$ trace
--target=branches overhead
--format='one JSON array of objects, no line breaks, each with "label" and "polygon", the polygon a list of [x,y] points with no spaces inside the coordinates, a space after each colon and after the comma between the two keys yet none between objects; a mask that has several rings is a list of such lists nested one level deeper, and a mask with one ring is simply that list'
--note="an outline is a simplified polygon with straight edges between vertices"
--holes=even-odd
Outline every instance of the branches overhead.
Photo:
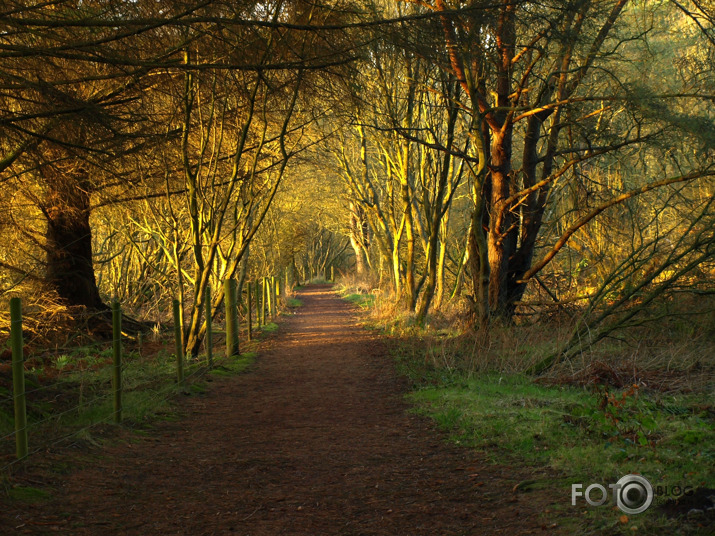
[{"label": "branches overhead", "polygon": [[[567,278],[567,291],[581,283],[579,265],[590,262],[602,278],[617,262],[602,237],[615,233],[635,249],[666,223],[679,221],[675,210],[712,195],[713,116],[712,21],[706,0],[680,0],[671,2],[478,0],[462,4],[451,0],[279,1],[272,3],[208,0],[167,3],[150,0],[59,0],[38,4],[9,0],[0,9],[0,186],[15,193],[3,206],[24,250],[19,260],[38,274],[55,259],[54,275],[81,265],[87,289],[93,286],[92,246],[102,250],[99,274],[131,265],[133,274],[154,274],[158,284],[135,287],[122,277],[124,291],[153,292],[152,288],[177,288],[189,317],[185,343],[193,353],[201,340],[204,289],[256,266],[316,264],[324,272],[331,257],[346,263],[351,245],[356,270],[373,285],[391,286],[395,296],[423,322],[442,296],[468,297],[473,321],[485,328],[494,316],[512,320],[526,293],[545,291],[556,301],[562,293],[547,282]],[[301,210],[321,215],[299,224]],[[273,253],[268,236],[278,237],[281,251]],[[0,255],[0,267],[12,266],[15,259]],[[223,296],[217,293],[211,308],[216,311]]]}]

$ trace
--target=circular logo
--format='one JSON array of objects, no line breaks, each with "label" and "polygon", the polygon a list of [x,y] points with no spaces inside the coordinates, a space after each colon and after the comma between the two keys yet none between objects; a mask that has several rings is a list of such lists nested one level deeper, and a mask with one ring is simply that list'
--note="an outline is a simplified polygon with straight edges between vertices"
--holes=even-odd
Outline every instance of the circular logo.
[{"label": "circular logo", "polygon": [[616,497],[616,503],[620,510],[627,514],[638,514],[647,510],[652,503],[654,494],[653,488],[649,481],[642,476],[630,474],[622,477],[617,483],[615,487]]}]

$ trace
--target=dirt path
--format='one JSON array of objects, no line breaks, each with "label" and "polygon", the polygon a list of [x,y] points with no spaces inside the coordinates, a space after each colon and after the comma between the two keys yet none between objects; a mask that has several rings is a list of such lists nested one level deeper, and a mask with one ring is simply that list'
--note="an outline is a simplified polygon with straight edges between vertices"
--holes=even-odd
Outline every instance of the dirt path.
[{"label": "dirt path", "polygon": [[511,489],[521,479],[508,468],[482,465],[474,452],[449,446],[427,420],[408,414],[401,383],[377,335],[358,327],[354,311],[325,287],[312,287],[299,294],[305,305],[282,321],[279,331],[266,342],[252,372],[214,382],[209,392],[180,402],[186,417],[177,422],[159,422],[148,438],[103,449],[92,465],[78,468],[64,478],[52,501],[0,513],[0,534],[110,534],[135,535],[380,535],[545,534],[534,494],[513,494]]}]

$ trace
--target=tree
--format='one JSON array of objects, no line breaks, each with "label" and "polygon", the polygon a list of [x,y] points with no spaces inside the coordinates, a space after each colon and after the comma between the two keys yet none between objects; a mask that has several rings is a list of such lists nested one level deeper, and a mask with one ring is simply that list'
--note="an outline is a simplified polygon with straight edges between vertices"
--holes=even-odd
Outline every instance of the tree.
[{"label": "tree", "polygon": [[[150,26],[142,25],[129,33],[106,25],[113,20],[123,21],[145,13],[143,2],[128,6],[123,3],[63,2],[34,6],[12,2],[6,5],[2,20],[8,30],[2,37],[0,81],[4,90],[5,112],[3,119],[6,181],[23,190],[25,199],[33,201],[45,219],[44,229],[32,222],[22,231],[32,246],[44,252],[45,282],[67,305],[79,305],[94,309],[104,309],[94,275],[90,218],[92,195],[119,183],[131,187],[135,182],[130,167],[119,161],[148,142],[151,133],[145,130],[144,115],[138,104],[138,97],[146,86],[147,67],[127,67],[120,54],[130,53],[132,63],[152,57],[146,42],[156,37]],[[22,274],[24,267],[13,265],[9,269]]]},{"label": "tree", "polygon": [[[642,31],[625,23],[622,16],[629,4],[628,0],[534,4],[530,2],[473,3],[465,9],[437,0],[432,4],[420,4],[438,15],[439,28],[430,26],[443,37],[442,55],[432,55],[440,66],[458,79],[466,99],[460,107],[471,116],[474,154],[472,197],[474,201],[470,231],[470,259],[476,309],[482,325],[490,315],[511,318],[529,280],[544,268],[574,232],[567,230],[536,263],[534,257],[553,185],[561,181],[579,181],[579,170],[588,161],[604,161],[609,155],[649,142],[662,133],[662,127],[653,122],[643,123],[636,107],[628,109],[621,136],[598,128],[598,124],[617,114],[609,103],[626,101],[618,50],[637,38]],[[693,180],[710,173],[705,169],[680,175],[675,181]],[[598,215],[601,211],[588,214],[581,227]],[[645,189],[666,185],[656,179]],[[611,200],[620,199],[617,192]]]},{"label": "tree", "polygon": [[[246,176],[281,174],[293,148],[286,146],[290,119],[300,83],[307,72],[343,62],[339,48],[315,46],[322,38],[319,26],[313,29],[314,21],[329,22],[337,17],[329,10],[296,2],[281,3],[262,13],[252,5],[197,2],[165,9],[153,2],[60,2],[36,6],[12,3],[1,18],[10,31],[3,34],[0,56],[8,61],[0,74],[5,84],[8,113],[2,123],[8,131],[0,168],[13,170],[7,180],[23,181],[26,197],[33,200],[47,219],[45,238],[34,222],[24,231],[34,246],[45,252],[46,281],[68,304],[103,308],[93,269],[91,211],[99,206],[155,199],[163,177],[177,170],[173,165],[143,171],[135,167],[145,151],[165,151],[180,138],[184,184],[167,195],[187,195],[196,274],[195,290],[206,286],[225,216],[239,204],[228,201],[240,185],[249,211],[234,213],[234,230],[249,229],[230,264],[238,261],[262,218],[261,194],[252,199],[253,192],[268,192],[269,203],[280,180],[261,185],[245,180]],[[207,126],[194,114],[207,112],[194,102],[197,78],[213,80],[216,106],[232,105],[223,93],[232,86],[249,90],[248,102],[266,125],[268,100],[289,97],[281,132],[262,132],[268,137],[254,139],[252,110],[233,153],[208,164],[201,159],[208,146],[190,147],[191,143],[213,142],[223,150],[211,120],[223,121],[238,109],[216,109]],[[232,160],[236,166],[222,185],[225,202],[219,202],[208,232],[200,213],[204,184],[198,184],[203,168],[213,166],[208,173],[214,177]],[[181,103],[185,119],[175,117],[176,101],[160,96],[178,76],[183,77],[185,89]],[[256,157],[252,172],[239,167],[251,152],[274,155],[273,160]],[[200,323],[201,292],[191,314],[190,335]],[[209,249],[203,252],[204,236],[209,236]],[[9,266],[17,272],[27,272],[22,266]],[[249,144],[256,141],[261,145],[257,151]],[[144,192],[130,194],[140,185]],[[294,25],[295,31],[286,31],[286,25]]]},{"label": "tree", "polygon": [[[376,263],[382,273],[390,273],[396,299],[403,299],[410,310],[415,310],[420,290],[424,287],[418,315],[422,320],[431,302],[437,282],[437,253],[442,219],[449,209],[455,189],[462,175],[453,171],[451,149],[456,140],[455,131],[458,115],[454,98],[455,81],[443,72],[435,71],[421,56],[402,47],[400,34],[409,29],[403,25],[392,29],[394,33],[384,35],[367,49],[351,82],[350,108],[340,110],[352,125],[331,148],[332,152],[341,169],[342,176],[351,195],[351,237],[359,268],[369,263],[367,236],[373,237],[379,253]],[[426,270],[420,274],[420,253],[424,254]],[[438,151],[446,145],[448,149],[444,155]]]}]

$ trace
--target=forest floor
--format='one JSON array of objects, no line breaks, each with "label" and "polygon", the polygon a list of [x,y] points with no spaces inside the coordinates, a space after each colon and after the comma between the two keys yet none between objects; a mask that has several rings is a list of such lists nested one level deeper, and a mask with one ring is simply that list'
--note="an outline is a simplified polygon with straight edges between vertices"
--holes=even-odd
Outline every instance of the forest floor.
[{"label": "forest floor", "polygon": [[520,491],[518,484],[533,477],[528,468],[487,464],[476,451],[451,445],[427,418],[414,415],[404,397],[407,383],[396,374],[394,364],[378,334],[360,327],[354,308],[336,296],[328,286],[311,286],[298,292],[303,306],[282,317],[278,331],[262,342],[256,364],[245,374],[214,379],[209,390],[178,400],[178,419],[156,421],[143,431],[123,430],[104,446],[63,453],[64,474],[51,476],[29,465],[18,478],[48,488],[49,496],[36,502],[0,500],[0,534],[147,535],[361,535],[554,534],[560,530],[549,513],[551,505],[564,504],[568,497]]}]

